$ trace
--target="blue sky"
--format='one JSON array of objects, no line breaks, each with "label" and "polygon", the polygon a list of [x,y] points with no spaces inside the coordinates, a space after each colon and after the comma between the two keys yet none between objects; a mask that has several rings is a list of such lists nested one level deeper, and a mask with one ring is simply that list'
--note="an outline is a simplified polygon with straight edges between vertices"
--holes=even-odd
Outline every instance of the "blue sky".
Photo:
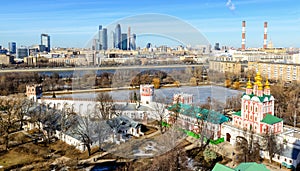
[{"label": "blue sky", "polygon": [[[115,0],[111,1],[95,0],[53,0],[49,1],[33,0],[27,0],[25,1],[8,1],[2,2],[0,13],[1,18],[0,37],[0,44],[6,48],[9,41],[16,41],[18,46],[23,45],[27,46],[40,43],[40,33],[48,33],[51,37],[51,41],[52,47],[84,47],[96,32],[99,24],[107,26],[116,21],[131,16],[147,13],[163,14],[173,16],[191,25],[204,35],[211,44],[218,42],[222,45],[226,45],[236,47],[240,47],[241,41],[241,21],[246,20],[246,47],[262,47],[263,41],[263,22],[268,20],[268,37],[276,47],[300,47],[300,2],[297,0],[196,0],[185,1],[179,0],[166,1],[158,0],[145,1],[141,0]],[[130,29],[134,32],[134,26]]]}]

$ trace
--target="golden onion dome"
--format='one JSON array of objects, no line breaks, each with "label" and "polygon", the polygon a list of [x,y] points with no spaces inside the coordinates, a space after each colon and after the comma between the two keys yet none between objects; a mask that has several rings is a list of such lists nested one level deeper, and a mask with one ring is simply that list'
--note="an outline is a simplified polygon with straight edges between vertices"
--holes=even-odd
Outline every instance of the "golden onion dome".
[{"label": "golden onion dome", "polygon": [[252,88],[252,84],[250,80],[250,77],[247,83],[247,87],[245,88],[250,89]]},{"label": "golden onion dome", "polygon": [[265,85],[265,88],[270,89],[270,82],[269,84],[268,80],[267,78]]},{"label": "golden onion dome", "polygon": [[258,85],[258,90],[263,90],[263,85],[260,81],[256,84]]},{"label": "golden onion dome", "polygon": [[255,81],[257,82],[261,82],[262,80],[262,78],[260,72],[258,71],[255,77]]}]

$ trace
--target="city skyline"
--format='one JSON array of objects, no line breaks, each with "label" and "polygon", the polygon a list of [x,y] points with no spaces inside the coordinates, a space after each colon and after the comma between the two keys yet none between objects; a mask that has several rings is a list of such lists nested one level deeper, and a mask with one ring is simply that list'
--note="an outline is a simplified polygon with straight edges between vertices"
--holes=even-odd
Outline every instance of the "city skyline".
[{"label": "city skyline", "polygon": [[[78,1],[60,1],[59,3],[31,0],[24,2],[6,2],[6,7],[0,13],[2,17],[2,28],[0,34],[0,43],[3,47],[7,47],[8,42],[17,42],[17,46],[28,46],[39,43],[39,37],[42,32],[51,35],[51,47],[85,47],[86,43],[91,39],[96,32],[96,29],[100,23],[105,27],[123,18],[146,13],[152,13],[163,14],[173,16],[190,24],[206,37],[211,44],[218,42],[222,45],[232,46],[238,48],[241,46],[241,23],[244,19],[247,23],[246,32],[246,47],[263,47],[264,21],[268,22],[268,41],[271,39],[275,47],[300,47],[299,39],[300,17],[298,6],[299,2],[293,0],[289,0],[284,2],[277,0],[273,1],[269,0],[260,1],[256,0],[237,1],[231,0],[199,1],[194,1],[187,3],[180,1],[172,1],[172,5],[167,2],[155,1],[140,2],[138,1],[115,2],[106,1],[102,2],[89,0],[84,2]],[[142,47],[146,46],[145,42],[141,43],[137,40],[137,45]]]}]

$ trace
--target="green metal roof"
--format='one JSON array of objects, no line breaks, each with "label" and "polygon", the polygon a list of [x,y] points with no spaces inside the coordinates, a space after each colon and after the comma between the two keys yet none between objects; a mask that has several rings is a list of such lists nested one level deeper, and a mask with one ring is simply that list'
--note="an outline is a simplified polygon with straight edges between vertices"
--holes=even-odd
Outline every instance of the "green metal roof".
[{"label": "green metal roof", "polygon": [[216,164],[212,170],[213,171],[235,171],[235,170],[224,165],[217,163]]},{"label": "green metal roof", "polygon": [[170,111],[175,111],[180,113],[181,114],[195,118],[202,119],[209,122],[216,124],[220,124],[229,120],[229,118],[218,112],[211,110],[206,109],[202,109],[202,108],[186,104],[182,104],[180,103],[178,104],[174,104],[167,109]]},{"label": "green metal roof", "polygon": [[264,164],[259,164],[255,162],[249,162],[247,163],[242,163],[237,166],[234,170],[237,171],[270,171],[269,168],[268,170]]},{"label": "green metal roof", "polygon": [[274,124],[282,121],[282,119],[270,114],[266,114],[266,115],[261,122],[268,123],[266,124],[273,125]]},{"label": "green metal roof", "polygon": [[241,117],[241,111],[240,111],[233,113],[233,115],[236,115]]},{"label": "green metal roof", "polygon": [[264,164],[259,164],[255,162],[246,162],[248,163],[243,163],[239,164],[236,168],[233,169],[224,165],[217,163],[216,164],[212,170],[213,171],[270,171],[269,168],[268,170]]}]

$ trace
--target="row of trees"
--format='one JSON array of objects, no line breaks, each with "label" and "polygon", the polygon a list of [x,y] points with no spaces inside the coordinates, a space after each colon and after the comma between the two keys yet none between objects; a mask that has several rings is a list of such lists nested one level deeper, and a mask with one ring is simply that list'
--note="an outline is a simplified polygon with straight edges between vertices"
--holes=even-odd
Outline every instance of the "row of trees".
[{"label": "row of trees", "polygon": [[261,158],[260,152],[263,151],[267,152],[270,162],[272,162],[272,158],[277,154],[281,154],[284,148],[282,143],[278,142],[277,135],[272,134],[272,133],[261,135],[255,135],[252,131],[244,132],[244,136],[237,136],[236,141],[235,147],[235,151],[238,152],[232,157],[234,157],[234,161],[235,163],[248,162],[258,162],[262,159]]},{"label": "row of trees", "polygon": [[275,99],[275,115],[278,117],[283,118],[285,124],[287,124],[293,126],[298,126],[299,117],[298,115],[300,110],[299,106],[300,102],[300,89],[299,84],[295,83],[293,83],[286,86],[283,84],[276,84],[271,86],[271,92]]},{"label": "row of trees", "polygon": [[15,73],[5,74],[7,73],[0,74],[0,95],[4,96],[15,93],[21,92],[25,92],[26,88],[26,84],[33,83],[40,83],[41,81],[38,74],[36,73],[26,72],[26,73],[19,74],[21,73]]},{"label": "row of trees", "polygon": [[3,144],[5,150],[9,150],[10,138],[10,134],[14,132],[22,130],[25,122],[34,125],[38,129],[40,138],[43,139],[45,144],[49,144],[56,130],[61,131],[61,136],[67,132],[69,132],[78,135],[87,148],[89,153],[91,152],[91,146],[93,135],[94,137],[97,132],[99,141],[99,148],[101,148],[101,144],[107,134],[107,130],[103,130],[105,122],[115,114],[114,109],[114,104],[111,96],[107,93],[100,93],[97,97],[97,101],[98,103],[93,111],[82,116],[78,116],[74,111],[74,107],[68,104],[64,104],[61,110],[54,109],[45,104],[36,104],[24,97],[6,97],[0,98],[0,124],[1,144]]},{"label": "row of trees", "polygon": [[92,144],[96,141],[98,141],[99,152],[100,150],[101,152],[103,142],[111,135],[113,135],[117,131],[112,128],[109,127],[106,121],[112,118],[117,115],[115,111],[115,104],[112,97],[109,93],[99,93],[96,98],[96,102],[97,104],[94,109],[95,110],[90,111],[86,111],[89,113],[82,114],[84,115],[78,118],[78,123],[73,128],[72,133],[79,136],[81,141],[82,141],[87,149],[89,157],[91,154],[91,148]]},{"label": "row of trees", "polygon": [[156,89],[162,85],[167,84],[174,84],[178,85],[181,83],[191,83],[192,85],[196,85],[205,79],[207,74],[205,68],[201,66],[198,67],[188,67],[183,70],[178,70],[178,69],[166,71],[156,70],[148,70],[144,71],[140,70],[123,70],[112,72],[104,72],[100,74],[96,74],[95,72],[87,71],[74,72],[70,77],[64,78],[58,72],[54,72],[50,75],[37,73],[38,72],[28,72],[16,73],[4,74],[0,75],[0,95],[7,95],[17,93],[24,93],[26,89],[26,85],[34,83],[41,84],[43,85],[43,91],[51,91],[67,89],[73,88],[76,89],[86,88],[103,87],[119,87],[120,85],[125,86],[138,86],[141,84],[154,84]]},{"label": "row of trees", "polygon": [[32,106],[32,102],[19,97],[17,97],[12,98],[0,98],[0,132],[2,144],[4,145],[4,149],[7,150],[9,149],[10,136],[9,135],[14,132],[21,130],[24,123],[25,122],[24,117],[28,112],[30,107]]}]

